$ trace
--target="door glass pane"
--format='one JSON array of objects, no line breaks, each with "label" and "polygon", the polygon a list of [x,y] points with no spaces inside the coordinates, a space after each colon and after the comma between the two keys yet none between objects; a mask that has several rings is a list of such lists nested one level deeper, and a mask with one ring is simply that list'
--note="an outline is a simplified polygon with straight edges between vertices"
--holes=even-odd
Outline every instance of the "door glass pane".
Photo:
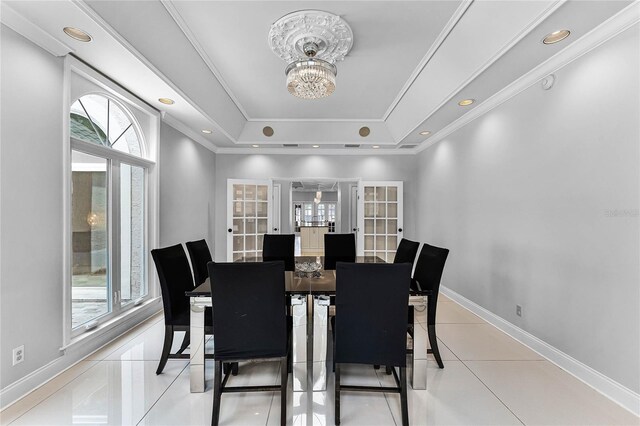
[{"label": "door glass pane", "polygon": [[267,201],[268,199],[268,186],[264,185],[258,185],[257,188],[257,200],[262,201]]},{"label": "door glass pane", "polygon": [[258,219],[257,222],[258,222],[257,231],[258,234],[263,234],[267,233],[267,219]]},{"label": "door glass pane", "polygon": [[245,233],[248,234],[255,234],[256,232],[256,219],[252,219],[254,218],[250,219],[247,219],[245,222]]},{"label": "door glass pane", "polygon": [[256,198],[256,186],[254,185],[245,185],[245,192],[244,196],[245,200],[255,200]]},{"label": "door glass pane", "polygon": [[376,251],[382,251],[386,250],[386,238],[383,236],[376,236],[375,245],[376,243]]},{"label": "door glass pane", "polygon": [[244,215],[243,202],[239,201],[237,201],[233,203],[233,216],[236,217],[243,217]]},{"label": "door glass pane", "polygon": [[374,201],[375,199],[375,187],[370,187],[366,186],[368,187],[364,187],[364,201]]},{"label": "door glass pane", "polygon": [[252,201],[247,201],[249,202],[245,202],[245,209],[244,213],[245,217],[251,216],[249,217],[255,216],[256,212],[256,203]]},{"label": "door glass pane", "polygon": [[364,206],[364,216],[367,217],[374,217],[375,211],[375,204],[373,203],[365,203]]},{"label": "door glass pane", "polygon": [[392,218],[397,218],[397,203],[389,203],[387,206],[387,217]]},{"label": "door glass pane", "polygon": [[107,160],[72,150],[72,204],[71,208],[72,248],[72,328],[78,327],[111,311],[110,296],[111,292],[108,272],[108,225]]},{"label": "door glass pane", "polygon": [[238,251],[240,252],[244,250],[244,237],[242,236],[234,236],[233,239],[233,250],[234,252]]},{"label": "door glass pane", "polygon": [[367,234],[373,234],[374,232],[374,220],[372,219],[365,219],[364,224],[365,222],[365,226],[364,233]]},{"label": "door glass pane", "polygon": [[396,219],[390,219],[387,221],[387,225],[388,233],[393,234],[397,233],[398,230],[397,221]]},{"label": "door glass pane", "polygon": [[364,249],[367,250],[373,250],[374,248],[374,237],[371,235],[365,235],[364,240]]},{"label": "door glass pane", "polygon": [[376,201],[386,201],[386,187],[376,187]]},{"label": "door glass pane", "polygon": [[120,298],[122,306],[146,295],[147,291],[144,278],[144,269],[146,248],[144,242],[145,229],[144,225],[145,205],[145,174],[142,168],[121,163],[120,170],[120,188],[121,194],[120,199],[121,221],[120,225],[121,235],[120,245],[121,269],[121,279]]},{"label": "door glass pane", "polygon": [[393,186],[389,186],[388,188],[387,186],[387,201],[396,201],[398,200],[397,196],[398,191],[397,187]]},{"label": "door glass pane", "polygon": [[266,202],[259,202],[258,201],[257,206],[256,216],[261,217],[267,217],[268,215],[268,203]]},{"label": "door glass pane", "polygon": [[236,234],[244,234],[244,221],[241,219],[233,219],[233,233]]},{"label": "door glass pane", "polygon": [[377,219],[376,222],[376,234],[384,234],[386,233],[386,229],[385,224],[386,226],[386,221],[383,219]]},{"label": "door glass pane", "polygon": [[236,200],[242,200],[244,197],[244,185],[234,184],[233,187],[233,199]]},{"label": "door glass pane", "polygon": [[387,216],[386,208],[386,204],[384,203],[376,203],[376,217],[383,218]]}]

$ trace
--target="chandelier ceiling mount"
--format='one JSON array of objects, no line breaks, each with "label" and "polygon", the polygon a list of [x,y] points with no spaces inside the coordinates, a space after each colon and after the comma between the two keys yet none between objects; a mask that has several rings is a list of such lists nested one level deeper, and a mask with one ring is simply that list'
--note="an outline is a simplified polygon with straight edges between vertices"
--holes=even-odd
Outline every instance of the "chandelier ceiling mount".
[{"label": "chandelier ceiling mount", "polygon": [[287,88],[292,95],[305,99],[316,99],[326,97],[335,91],[337,70],[335,63],[344,59],[353,44],[353,33],[346,21],[336,15],[326,12],[314,10],[304,10],[285,15],[273,24],[269,33],[269,44],[274,53],[288,63],[285,72],[287,79]]}]

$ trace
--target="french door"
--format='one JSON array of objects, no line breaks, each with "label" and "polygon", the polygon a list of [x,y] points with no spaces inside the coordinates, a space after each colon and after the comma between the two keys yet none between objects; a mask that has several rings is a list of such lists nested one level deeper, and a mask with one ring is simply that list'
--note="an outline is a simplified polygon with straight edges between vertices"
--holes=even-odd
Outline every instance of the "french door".
[{"label": "french door", "polygon": [[244,256],[262,256],[263,235],[270,232],[272,213],[271,209],[272,191],[272,184],[269,180],[233,179],[228,179],[227,190],[227,261],[232,262]]},{"label": "french door", "polygon": [[392,262],[403,231],[403,181],[361,181],[358,188],[358,221],[357,244],[358,255],[371,256],[377,256],[388,262]]}]

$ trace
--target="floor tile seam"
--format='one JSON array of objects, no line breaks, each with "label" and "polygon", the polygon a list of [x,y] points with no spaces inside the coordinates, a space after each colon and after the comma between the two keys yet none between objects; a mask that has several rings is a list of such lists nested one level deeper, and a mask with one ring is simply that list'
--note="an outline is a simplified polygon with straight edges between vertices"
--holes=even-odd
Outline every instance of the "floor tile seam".
[{"label": "floor tile seam", "polygon": [[[443,345],[455,356],[458,361],[462,362],[462,360],[458,356],[446,343],[436,336],[436,339]],[[443,362],[444,364],[444,359]]]},{"label": "floor tile seam", "polygon": [[22,417],[27,414],[34,409],[65,388],[73,382],[89,371],[97,366],[101,361],[93,360],[83,360],[79,362],[92,362],[95,364],[79,374],[71,380],[53,392],[31,407],[19,416],[10,422],[8,425],[14,424],[17,421]]},{"label": "floor tile seam", "polygon": [[[395,425],[397,426],[397,422],[390,406],[390,404],[388,396],[386,392],[384,392],[383,395],[392,419],[393,419]],[[382,383],[381,379],[381,375],[377,372],[382,372],[382,367],[384,366],[380,365],[380,370],[376,371],[375,373],[380,387],[384,387],[384,383]],[[395,378],[394,381],[395,383]]]},{"label": "floor tile seam", "polygon": [[[270,414],[271,416],[271,410],[273,406],[273,402],[275,398],[275,391],[274,391],[272,392],[271,393],[271,399],[267,413],[266,421],[265,422],[265,426],[269,425]],[[278,371],[278,375],[281,376],[280,372],[281,370],[281,366],[279,366]],[[287,390],[288,388],[288,374],[287,376]],[[292,403],[292,407],[293,409],[293,405]]]},{"label": "floor tile seam", "polygon": [[148,414],[158,403],[165,394],[189,366],[188,362],[183,368],[175,377],[171,382],[165,389],[158,397],[156,400],[149,408],[140,419],[135,425],[139,425],[145,418]]},{"label": "floor tile seam", "polygon": [[500,401],[507,410],[523,425],[526,423],[517,415],[515,413],[488,385],[475,373],[465,361],[461,360],[462,364],[468,369],[471,374],[478,379],[487,390],[499,401]]}]

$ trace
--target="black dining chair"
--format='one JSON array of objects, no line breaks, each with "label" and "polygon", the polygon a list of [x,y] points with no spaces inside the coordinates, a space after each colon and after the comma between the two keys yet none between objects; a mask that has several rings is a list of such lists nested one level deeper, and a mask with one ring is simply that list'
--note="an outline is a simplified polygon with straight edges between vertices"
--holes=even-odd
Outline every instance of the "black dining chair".
[{"label": "black dining chair", "polygon": [[418,257],[411,285],[414,289],[424,291],[427,297],[427,328],[429,341],[431,349],[427,352],[433,354],[439,368],[445,368],[438,348],[436,332],[436,313],[439,288],[446,260],[450,251],[445,248],[436,247],[425,243],[422,248]]},{"label": "black dining chair", "polygon": [[[216,284],[212,286],[215,355],[212,424],[218,426],[222,393],[231,392],[248,392],[281,390],[281,424],[286,425],[286,415],[288,371],[288,338],[285,296],[285,270],[283,260],[273,262],[243,263],[209,263],[208,267],[211,280]],[[277,358],[280,362],[281,380],[280,385],[262,386],[242,386],[232,387],[226,386],[229,376],[227,372],[222,379],[223,364],[249,360],[264,360]]]},{"label": "black dining chair", "polygon": [[[335,404],[335,424],[340,425],[340,394],[344,391],[400,392],[401,401],[402,425],[408,425],[406,362],[407,311],[411,278],[411,267],[408,263],[394,264],[354,264],[339,262],[336,268],[336,313],[333,330],[334,336]],[[360,386],[341,384],[340,365],[348,363],[391,366],[397,387]],[[399,377],[395,367],[400,369]]]},{"label": "black dining chair", "polygon": [[[152,255],[158,275],[161,289],[164,312],[165,329],[164,342],[162,351],[156,374],[161,374],[169,358],[189,358],[189,354],[182,354],[190,343],[190,312],[189,299],[185,296],[185,292],[193,290],[194,286],[188,260],[181,243],[170,247],[151,250]],[[174,354],[170,353],[173,342],[174,332],[184,331],[185,333],[182,344],[178,351]],[[210,312],[205,312],[205,334],[213,334],[212,317]]]},{"label": "black dining chair", "polygon": [[185,244],[190,258],[195,282],[195,286],[202,284],[208,277],[207,263],[213,260],[212,259],[211,253],[205,240],[190,241]]},{"label": "black dining chair", "polygon": [[402,238],[397,248],[393,263],[409,263],[413,264],[420,245],[421,243]]},{"label": "black dining chair", "polygon": [[344,234],[326,233],[324,236],[324,270],[336,270],[336,262],[349,262],[354,263],[356,260],[356,255],[355,234]]},{"label": "black dining chair", "polygon": [[262,255],[263,261],[276,261],[281,260],[285,262],[285,271],[294,271],[295,267],[295,234],[264,234],[263,241]]}]

